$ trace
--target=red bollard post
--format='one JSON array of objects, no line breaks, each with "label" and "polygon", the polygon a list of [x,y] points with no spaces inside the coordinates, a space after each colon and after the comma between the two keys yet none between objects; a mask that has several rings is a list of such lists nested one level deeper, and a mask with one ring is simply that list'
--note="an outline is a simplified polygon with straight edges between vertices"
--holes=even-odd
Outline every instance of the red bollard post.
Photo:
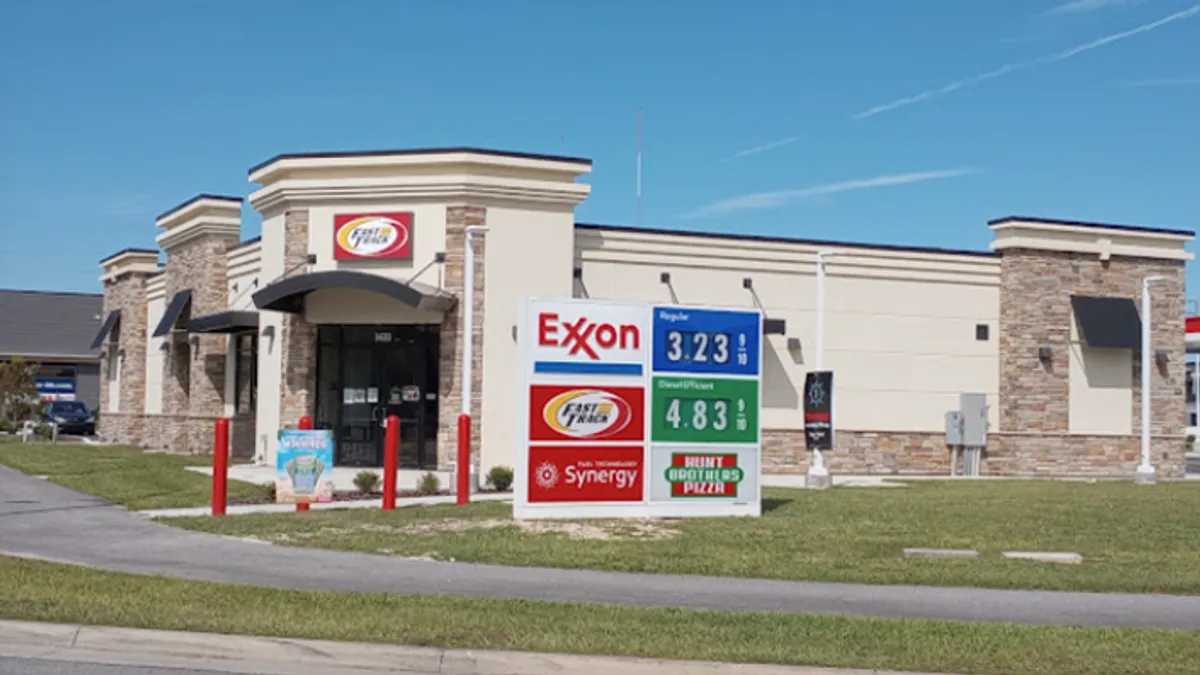
[{"label": "red bollard post", "polygon": [[[313,430],[313,422],[312,417],[308,415],[304,415],[299,420],[298,428],[302,430]],[[296,512],[305,512],[309,511],[309,503],[296,503]]]},{"label": "red bollard post", "polygon": [[469,415],[463,412],[458,418],[457,473],[456,499],[457,505],[466,505],[469,501],[471,459],[470,454],[471,421]]},{"label": "red bollard post", "polygon": [[226,511],[227,493],[229,442],[229,428],[230,420],[226,418],[220,418],[215,421],[213,453],[213,466],[212,499],[211,511],[213,516],[223,516]]},{"label": "red bollard post", "polygon": [[399,442],[399,431],[400,421],[397,415],[389,415],[386,420],[386,430],[385,445],[382,507],[385,510],[394,510],[396,502]]}]

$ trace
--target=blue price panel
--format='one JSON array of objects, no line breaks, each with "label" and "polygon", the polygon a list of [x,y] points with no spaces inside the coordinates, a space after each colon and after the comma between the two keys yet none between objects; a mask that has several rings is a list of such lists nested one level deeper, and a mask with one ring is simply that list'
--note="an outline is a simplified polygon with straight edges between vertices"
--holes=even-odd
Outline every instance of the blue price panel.
[{"label": "blue price panel", "polygon": [[761,341],[760,314],[727,310],[692,309],[684,307],[658,306],[653,309],[653,371],[658,372],[697,373],[754,376],[759,375],[759,353]]}]

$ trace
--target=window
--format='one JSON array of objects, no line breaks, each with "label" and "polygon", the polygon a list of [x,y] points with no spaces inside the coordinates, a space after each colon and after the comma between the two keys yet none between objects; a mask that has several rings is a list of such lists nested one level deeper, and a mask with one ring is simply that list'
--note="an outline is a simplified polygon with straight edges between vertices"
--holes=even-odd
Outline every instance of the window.
[{"label": "window", "polygon": [[235,376],[235,384],[234,401],[236,414],[252,414],[256,411],[257,389],[257,354],[258,338],[255,333],[241,334],[236,337]]}]

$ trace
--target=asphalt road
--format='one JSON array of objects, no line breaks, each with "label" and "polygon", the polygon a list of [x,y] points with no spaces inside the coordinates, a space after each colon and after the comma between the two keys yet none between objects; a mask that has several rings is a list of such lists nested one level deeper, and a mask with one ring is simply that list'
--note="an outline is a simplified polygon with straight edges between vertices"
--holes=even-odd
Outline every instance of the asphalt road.
[{"label": "asphalt road", "polygon": [[356,553],[282,547],[181,530],[162,525],[100,500],[0,466],[0,552],[92,566],[115,571],[280,588],[446,595],[698,608],[738,611],[767,611],[1065,625],[1128,626],[1200,629],[1200,596],[1140,595],[818,583],[637,574],[434,562]]},{"label": "asphalt road", "polygon": [[1200,457],[1186,459],[1186,473],[1191,474],[1196,474],[1200,475]]}]

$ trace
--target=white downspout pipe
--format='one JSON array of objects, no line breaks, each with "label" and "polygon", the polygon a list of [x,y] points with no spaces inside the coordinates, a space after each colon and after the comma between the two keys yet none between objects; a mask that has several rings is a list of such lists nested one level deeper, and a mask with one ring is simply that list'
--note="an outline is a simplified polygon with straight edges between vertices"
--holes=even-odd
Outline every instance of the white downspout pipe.
[{"label": "white downspout pipe", "polygon": [[[816,370],[825,370],[825,300],[826,260],[834,255],[834,252],[821,250],[816,253],[816,343],[815,356]],[[822,451],[818,449],[813,449],[813,461],[808,470],[808,475],[817,477],[819,481],[829,476],[828,471],[825,465]],[[833,423],[832,408],[831,406],[831,428]]]},{"label": "white downspout pipe", "polygon": [[1152,327],[1150,283],[1163,280],[1163,276],[1149,276],[1142,279],[1141,391],[1141,458],[1135,474],[1135,483],[1154,484],[1156,480],[1156,471],[1150,460],[1151,432],[1152,421],[1151,414],[1151,361],[1155,358],[1152,349]]},{"label": "white downspout pipe", "polygon": [[[461,414],[469,417],[471,413],[473,374],[473,315],[475,272],[475,253],[473,235],[486,232],[490,229],[486,226],[471,225],[464,228],[464,276],[463,305],[461,315],[461,343],[462,349],[461,390]],[[456,465],[456,473],[465,470],[459,461]],[[456,475],[456,485],[460,484]],[[470,472],[469,464],[465,469]]]}]

